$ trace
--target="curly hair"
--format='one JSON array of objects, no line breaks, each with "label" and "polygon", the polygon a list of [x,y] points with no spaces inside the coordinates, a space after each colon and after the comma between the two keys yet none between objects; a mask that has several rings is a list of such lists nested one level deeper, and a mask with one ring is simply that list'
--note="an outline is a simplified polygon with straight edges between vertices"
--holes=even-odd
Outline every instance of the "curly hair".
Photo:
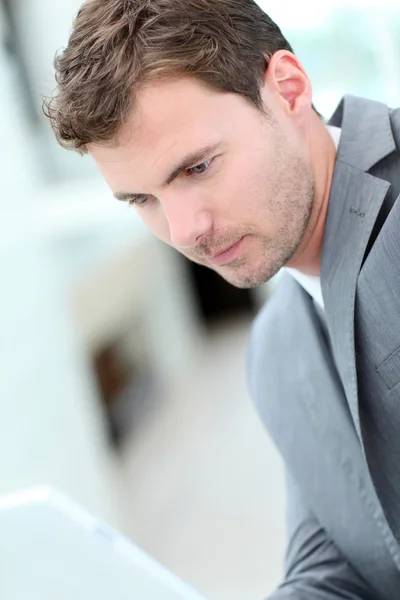
[{"label": "curly hair", "polygon": [[105,143],[114,140],[122,126],[135,108],[135,95],[143,84],[156,78],[191,76],[216,91],[240,94],[259,109],[263,110],[260,90],[266,67],[271,56],[280,49],[294,52],[279,28],[254,0],[87,0],[78,13],[66,48],[56,55],[54,62],[57,86],[54,96],[46,99],[43,104],[44,113],[49,118],[58,141],[62,146],[85,153],[89,143]]}]

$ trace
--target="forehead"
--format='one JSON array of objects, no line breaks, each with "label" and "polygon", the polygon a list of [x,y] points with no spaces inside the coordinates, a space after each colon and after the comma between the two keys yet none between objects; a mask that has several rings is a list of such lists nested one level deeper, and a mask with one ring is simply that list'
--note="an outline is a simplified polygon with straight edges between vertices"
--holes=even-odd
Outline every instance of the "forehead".
[{"label": "forehead", "polygon": [[136,96],[134,113],[121,130],[118,142],[107,146],[92,144],[87,148],[107,180],[112,175],[122,175],[129,172],[129,176],[138,180],[156,175],[156,171],[185,154],[218,139],[224,139],[238,127],[238,112],[246,102],[237,95],[220,93],[210,89],[190,77],[178,79],[152,82],[145,85]]},{"label": "forehead", "polygon": [[154,81],[147,84],[140,90],[136,97],[135,114],[130,127],[137,133],[157,137],[162,133],[168,133],[178,127],[195,126],[198,121],[205,125],[206,118],[202,119],[208,114],[208,119],[213,119],[224,104],[224,95],[208,88],[192,78],[182,78],[160,81]]}]

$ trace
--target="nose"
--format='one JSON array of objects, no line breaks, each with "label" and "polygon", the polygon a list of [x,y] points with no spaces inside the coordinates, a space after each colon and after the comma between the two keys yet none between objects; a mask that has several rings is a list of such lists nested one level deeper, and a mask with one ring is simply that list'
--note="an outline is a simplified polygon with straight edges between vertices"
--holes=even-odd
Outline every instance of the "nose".
[{"label": "nose", "polygon": [[198,207],[194,207],[192,202],[186,199],[186,203],[180,202],[170,202],[167,207],[164,203],[164,211],[168,222],[170,234],[171,242],[177,249],[184,249],[194,247],[202,236],[209,234],[212,229],[212,215],[207,211]]}]

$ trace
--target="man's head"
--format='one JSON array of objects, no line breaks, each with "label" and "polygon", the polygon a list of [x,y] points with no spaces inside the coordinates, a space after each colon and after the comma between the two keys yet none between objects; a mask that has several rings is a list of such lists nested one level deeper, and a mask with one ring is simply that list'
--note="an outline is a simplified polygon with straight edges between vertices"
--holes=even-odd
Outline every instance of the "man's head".
[{"label": "man's head", "polygon": [[315,188],[310,141],[317,117],[312,108],[310,82],[279,29],[253,0],[88,0],[77,16],[67,49],[55,60],[59,93],[45,105],[60,144],[91,154],[115,196],[134,204],[145,222],[156,235],[194,261],[213,268],[234,285],[251,288],[266,281],[299,252],[306,243],[306,232],[312,216]]}]

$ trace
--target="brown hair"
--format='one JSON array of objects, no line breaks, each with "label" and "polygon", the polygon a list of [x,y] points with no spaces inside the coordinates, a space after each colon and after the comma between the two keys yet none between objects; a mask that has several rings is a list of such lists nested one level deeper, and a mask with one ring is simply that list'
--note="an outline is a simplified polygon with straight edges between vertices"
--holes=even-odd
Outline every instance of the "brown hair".
[{"label": "brown hair", "polygon": [[55,59],[56,79],[58,86],[55,96],[43,102],[44,112],[50,120],[59,143],[64,147],[77,149],[84,154],[88,143],[108,142],[114,139],[125,120],[134,108],[135,94],[143,83],[155,78],[189,75],[217,91],[235,93],[244,97],[263,111],[260,89],[269,58],[281,48],[294,52],[278,27],[254,0],[87,0],[76,17],[67,47]]}]

